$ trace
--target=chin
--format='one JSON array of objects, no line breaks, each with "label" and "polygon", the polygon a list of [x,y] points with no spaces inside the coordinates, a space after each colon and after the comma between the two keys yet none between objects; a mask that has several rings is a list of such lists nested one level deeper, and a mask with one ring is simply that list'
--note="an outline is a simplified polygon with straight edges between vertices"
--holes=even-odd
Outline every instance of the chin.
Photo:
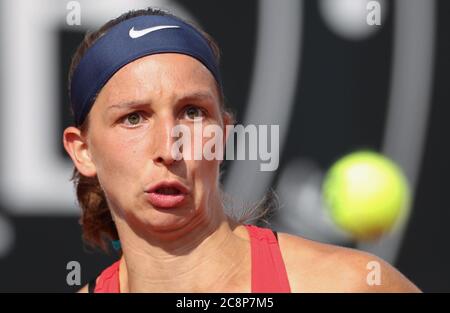
[{"label": "chin", "polygon": [[148,209],[141,212],[137,218],[148,229],[155,231],[172,231],[181,228],[190,222],[193,217],[194,211],[191,209],[185,207],[171,208],[170,209],[164,208],[164,209],[152,207]]}]

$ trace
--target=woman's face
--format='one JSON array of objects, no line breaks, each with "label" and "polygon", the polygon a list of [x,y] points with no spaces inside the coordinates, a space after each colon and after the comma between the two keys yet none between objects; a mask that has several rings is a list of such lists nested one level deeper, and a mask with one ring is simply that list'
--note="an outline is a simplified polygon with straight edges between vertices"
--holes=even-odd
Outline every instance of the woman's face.
[{"label": "woman's face", "polygon": [[[178,228],[188,223],[194,218],[204,218],[211,215],[212,205],[217,199],[219,168],[220,160],[195,160],[191,157],[185,157],[178,161],[174,159],[171,150],[177,138],[171,136],[172,128],[177,125],[184,125],[188,127],[194,141],[194,125],[219,125],[223,130],[224,116],[221,110],[219,96],[214,78],[204,65],[195,59],[181,54],[157,54],[141,58],[123,67],[108,81],[99,94],[89,114],[89,128],[87,135],[88,150],[98,178],[114,215],[122,217],[128,223],[149,229],[165,231]],[[186,194],[173,207],[156,207],[158,197],[149,199],[148,187],[163,181],[176,181],[187,187]],[[202,138],[200,142],[204,145],[208,138]]]}]

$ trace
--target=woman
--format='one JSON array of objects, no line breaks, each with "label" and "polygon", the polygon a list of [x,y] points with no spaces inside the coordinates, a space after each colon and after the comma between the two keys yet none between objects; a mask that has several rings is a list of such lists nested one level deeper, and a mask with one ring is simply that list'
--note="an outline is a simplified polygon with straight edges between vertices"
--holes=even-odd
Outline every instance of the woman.
[{"label": "woman", "polygon": [[[416,287],[396,270],[375,256],[354,250],[318,243],[285,233],[276,234],[269,229],[244,224],[225,214],[219,184],[220,160],[194,159],[184,149],[173,154],[175,139],[171,130],[180,125],[190,130],[199,125],[203,128],[212,125],[226,131],[225,126],[233,123],[231,116],[225,109],[219,70],[219,52],[215,43],[207,34],[174,16],[154,9],[127,13],[105,24],[102,28],[86,37],[75,54],[70,71],[70,96],[76,125],[64,130],[63,140],[65,148],[75,164],[74,175],[78,200],[82,209],[83,234],[86,241],[106,249],[109,240],[120,240],[122,254],[119,261],[104,270],[90,286],[86,286],[80,291],[109,292],[287,292],[374,291],[419,291]],[[380,262],[381,284],[367,284],[367,264],[372,261]],[[200,138],[203,146],[208,138]]]}]

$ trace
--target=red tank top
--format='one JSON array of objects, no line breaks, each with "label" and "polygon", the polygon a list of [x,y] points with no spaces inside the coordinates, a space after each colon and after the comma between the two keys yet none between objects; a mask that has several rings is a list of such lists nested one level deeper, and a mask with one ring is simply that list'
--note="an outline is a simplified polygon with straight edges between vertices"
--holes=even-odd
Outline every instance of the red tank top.
[{"label": "red tank top", "polygon": [[[285,267],[277,240],[272,230],[252,225],[245,225],[250,237],[251,251],[251,289],[252,293],[287,293],[291,292],[289,283]],[[94,291],[96,293],[120,293],[119,276],[119,267],[120,261],[117,261],[101,273],[97,281]]]}]

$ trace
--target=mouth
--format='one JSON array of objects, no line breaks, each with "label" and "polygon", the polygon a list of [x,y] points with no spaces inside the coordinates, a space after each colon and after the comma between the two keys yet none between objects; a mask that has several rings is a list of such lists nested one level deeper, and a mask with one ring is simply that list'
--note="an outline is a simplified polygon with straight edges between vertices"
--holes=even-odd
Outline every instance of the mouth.
[{"label": "mouth", "polygon": [[184,202],[188,195],[189,191],[187,187],[180,183],[176,181],[165,181],[153,185],[146,189],[145,193],[148,201],[152,206],[159,208],[172,208],[180,206]]},{"label": "mouth", "polygon": [[155,190],[155,193],[163,195],[177,195],[182,193],[179,189],[172,187],[162,187]]}]

